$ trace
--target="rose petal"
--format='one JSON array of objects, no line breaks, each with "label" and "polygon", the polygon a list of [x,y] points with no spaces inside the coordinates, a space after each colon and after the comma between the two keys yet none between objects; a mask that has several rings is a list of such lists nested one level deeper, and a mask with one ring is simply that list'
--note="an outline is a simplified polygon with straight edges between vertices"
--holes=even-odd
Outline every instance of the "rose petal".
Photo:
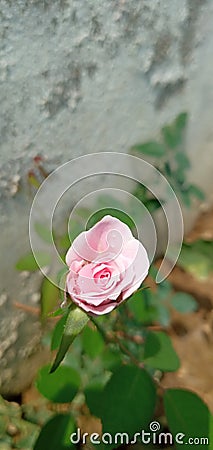
[{"label": "rose petal", "polygon": [[116,302],[112,303],[112,302],[107,303],[102,305],[96,306],[84,304],[84,303],[78,300],[76,300],[76,302],[80,308],[81,307],[85,312],[91,313],[95,315],[100,315],[105,314],[110,312],[117,306]]},{"label": "rose petal", "polygon": [[150,263],[149,262],[147,253],[143,245],[137,240],[135,239],[130,242],[127,245],[123,253],[130,255],[130,254],[134,255],[134,257],[131,264],[132,264],[132,269],[134,274],[134,278],[132,283],[129,287],[129,288],[124,290],[122,296],[123,300],[127,298],[138,289],[148,274],[149,267]]},{"label": "rose petal", "polygon": [[[117,274],[111,278],[111,284],[108,283],[106,286],[97,285],[92,275],[92,264],[88,264],[83,267],[77,275],[71,271],[69,273],[67,277],[67,290],[69,294],[73,300],[76,298],[84,303],[98,306],[104,302],[108,299],[116,300],[119,295],[121,291],[119,287],[119,275]],[[115,286],[118,284],[118,287]]]},{"label": "rose petal", "polygon": [[67,289],[73,301],[88,313],[99,315],[108,313],[120,304],[137,290],[148,273],[149,266],[149,262],[146,250],[140,242],[134,238],[128,227],[116,218],[110,216],[106,216],[89,231],[80,234],[75,240],[72,246],[67,253],[66,257],[66,261],[70,269],[67,278]]},{"label": "rose petal", "polygon": [[[80,260],[83,259],[91,262],[101,257],[103,261],[103,256],[105,256],[105,262],[112,260],[112,254],[116,256],[122,251],[124,244],[133,238],[132,234],[128,226],[116,218],[109,215],[107,215],[90,229],[90,230],[80,233],[73,242],[71,247],[68,251],[66,257],[66,262],[69,267],[74,259]],[[107,257],[106,253],[107,252],[111,255]]]}]

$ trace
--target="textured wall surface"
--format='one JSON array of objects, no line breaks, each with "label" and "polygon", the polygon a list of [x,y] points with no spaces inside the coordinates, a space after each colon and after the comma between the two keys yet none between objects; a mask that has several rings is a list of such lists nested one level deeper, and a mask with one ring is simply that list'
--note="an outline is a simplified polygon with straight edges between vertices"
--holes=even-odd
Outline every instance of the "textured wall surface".
[{"label": "textured wall surface", "polygon": [[[17,258],[27,250],[28,242],[27,220],[31,201],[26,182],[26,174],[32,166],[32,159],[38,152],[47,158],[46,164],[49,170],[74,157],[97,151],[109,151],[126,152],[131,145],[157,135],[161,125],[172,120],[180,112],[188,110],[190,117],[187,139],[187,150],[192,163],[191,178],[209,193],[212,186],[213,154],[212,150],[213,140],[212,124],[213,120],[213,66],[212,62],[213,42],[213,2],[209,0],[87,0],[0,0],[0,201],[0,230],[1,234],[0,255],[1,272],[0,383],[0,392],[18,391],[27,385],[37,363],[37,353],[40,347],[40,326],[37,319],[12,307],[14,300],[37,306],[39,299],[39,281],[37,276],[16,273],[13,267]],[[32,366],[31,374],[22,368]],[[22,188],[16,192],[17,184]]]}]

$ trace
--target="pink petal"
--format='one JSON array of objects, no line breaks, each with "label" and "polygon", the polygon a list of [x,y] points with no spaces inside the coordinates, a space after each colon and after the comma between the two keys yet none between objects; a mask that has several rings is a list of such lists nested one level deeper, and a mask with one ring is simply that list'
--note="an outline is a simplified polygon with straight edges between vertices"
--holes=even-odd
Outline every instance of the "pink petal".
[{"label": "pink petal", "polygon": [[108,313],[112,311],[117,305],[117,303],[116,302],[112,303],[112,302],[102,305],[96,306],[84,304],[84,303],[78,300],[75,300],[78,305],[85,311],[96,315],[100,315]]},{"label": "pink petal", "polygon": [[147,276],[150,264],[149,262],[147,253],[144,247],[138,240],[135,239],[130,242],[127,245],[123,253],[127,253],[130,257],[130,253],[133,256],[132,263],[131,262],[134,275],[134,277],[133,281],[129,287],[129,288],[123,291],[122,299],[126,299],[127,298],[140,287],[141,284]]},{"label": "pink petal", "polygon": [[[73,242],[71,247],[68,251],[66,257],[66,263],[70,266],[71,262],[75,259],[77,254],[77,260],[83,259],[88,261],[101,260],[105,262],[112,260],[112,254],[115,257],[119,255],[126,243],[133,238],[132,234],[128,226],[116,218],[109,215],[107,215],[89,230],[81,233],[77,237]],[[109,255],[105,254],[108,252]]]}]

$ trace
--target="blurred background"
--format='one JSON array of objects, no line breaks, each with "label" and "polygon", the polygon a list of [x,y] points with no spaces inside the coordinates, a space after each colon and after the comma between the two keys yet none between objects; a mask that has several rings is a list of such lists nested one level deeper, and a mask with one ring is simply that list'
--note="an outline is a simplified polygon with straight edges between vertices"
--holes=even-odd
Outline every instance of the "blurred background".
[{"label": "blurred background", "polygon": [[[117,0],[87,0],[0,0],[0,290],[0,393],[9,399],[18,400],[30,386],[39,367],[50,358],[50,352],[42,343],[43,332],[39,315],[41,296],[42,273],[15,269],[16,262],[30,250],[28,234],[28,219],[33,198],[39,185],[48,174],[63,163],[80,156],[96,152],[134,152],[161,169],[160,154],[152,148],[140,148],[140,144],[147,142],[162,143],[162,134],[167,146],[176,147],[172,137],[177,117],[184,113],[188,123],[184,125],[184,145],[180,148],[183,155],[180,163],[186,166],[184,182],[197,187],[196,198],[189,202],[177,194],[184,211],[186,248],[192,248],[191,242],[212,242],[213,232],[213,128],[213,65],[212,61],[213,43],[213,4],[211,0]],[[212,406],[212,328],[213,324],[212,307],[213,301],[212,248],[201,243],[183,258],[181,264],[172,273],[170,280],[174,288],[181,291],[186,290],[198,300],[198,309],[186,318],[174,317],[173,338],[179,356],[187,355],[185,363],[177,374],[165,379],[165,385],[182,384],[187,387],[193,387]],[[84,186],[79,185],[72,202],[73,206],[84,191]],[[159,232],[164,236],[164,224],[159,220]],[[171,182],[172,176],[168,169],[167,174]],[[126,185],[118,180],[118,187]],[[162,247],[157,256],[161,257]]]}]

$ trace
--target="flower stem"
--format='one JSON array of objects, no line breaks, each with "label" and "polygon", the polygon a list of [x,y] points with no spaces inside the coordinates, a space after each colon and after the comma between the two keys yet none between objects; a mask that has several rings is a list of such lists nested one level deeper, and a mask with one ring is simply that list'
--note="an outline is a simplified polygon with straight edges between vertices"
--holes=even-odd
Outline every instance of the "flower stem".
[{"label": "flower stem", "polygon": [[94,324],[101,335],[106,343],[114,342],[113,341],[113,340],[111,336],[105,332],[105,331],[100,325],[96,319],[96,318],[90,316],[90,319],[93,324]]},{"label": "flower stem", "polygon": [[134,357],[134,356],[126,347],[115,333],[111,335],[107,334],[96,320],[94,317],[90,317],[90,319],[94,324],[102,336],[104,340],[107,344],[110,343],[114,343],[118,344],[119,347],[122,352],[122,353],[126,354],[135,365],[141,368],[143,367],[143,364]]}]

